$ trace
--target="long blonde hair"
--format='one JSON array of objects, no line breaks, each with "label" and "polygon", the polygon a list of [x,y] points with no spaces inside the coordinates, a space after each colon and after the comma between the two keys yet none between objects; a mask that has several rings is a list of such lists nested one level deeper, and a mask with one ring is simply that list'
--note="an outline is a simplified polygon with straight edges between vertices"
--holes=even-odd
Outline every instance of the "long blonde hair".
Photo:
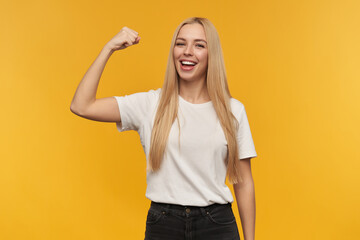
[{"label": "long blonde hair", "polygon": [[169,134],[175,119],[177,119],[179,130],[178,108],[179,76],[176,70],[173,54],[174,45],[179,32],[183,25],[196,23],[201,24],[204,28],[207,40],[208,50],[208,63],[206,84],[207,84],[208,93],[215,109],[228,144],[227,158],[224,160],[227,167],[227,175],[230,183],[233,184],[243,181],[237,167],[239,163],[236,135],[238,127],[238,123],[231,111],[230,102],[231,95],[228,86],[222,51],[218,34],[213,24],[206,18],[193,17],[184,20],[177,28],[172,38],[165,78],[161,91],[160,99],[152,130],[149,157],[149,169],[154,172],[160,169],[160,167],[166,147]]}]

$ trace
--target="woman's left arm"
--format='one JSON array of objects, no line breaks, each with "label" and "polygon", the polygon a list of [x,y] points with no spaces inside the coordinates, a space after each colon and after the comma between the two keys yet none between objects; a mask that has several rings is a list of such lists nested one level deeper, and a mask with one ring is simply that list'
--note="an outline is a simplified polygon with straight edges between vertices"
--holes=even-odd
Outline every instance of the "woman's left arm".
[{"label": "woman's left arm", "polygon": [[241,159],[239,166],[239,171],[242,177],[243,181],[242,183],[233,184],[233,187],[240,217],[244,236],[244,240],[254,240],[255,234],[255,215],[256,211],[255,202],[255,195],[254,184],[251,171],[251,161],[250,163],[251,158],[247,158],[245,159]]}]

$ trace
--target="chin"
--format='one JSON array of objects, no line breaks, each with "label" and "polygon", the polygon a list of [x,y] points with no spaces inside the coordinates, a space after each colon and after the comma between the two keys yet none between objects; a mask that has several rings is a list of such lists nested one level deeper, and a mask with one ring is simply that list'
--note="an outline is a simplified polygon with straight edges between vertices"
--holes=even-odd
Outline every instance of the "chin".
[{"label": "chin", "polygon": [[181,80],[188,82],[197,81],[195,80],[199,78],[194,77],[185,77],[179,76]]}]

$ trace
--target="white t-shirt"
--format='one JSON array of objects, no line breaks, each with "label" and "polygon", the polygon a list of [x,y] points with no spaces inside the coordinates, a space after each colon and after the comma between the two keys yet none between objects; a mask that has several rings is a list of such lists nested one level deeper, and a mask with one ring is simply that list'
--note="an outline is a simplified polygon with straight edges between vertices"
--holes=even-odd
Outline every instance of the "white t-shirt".
[{"label": "white t-shirt", "polygon": [[[207,206],[214,203],[224,204],[233,201],[233,197],[229,188],[225,183],[226,177],[226,167],[224,162],[227,152],[227,142],[215,110],[211,101],[200,104],[192,104],[179,96],[179,108],[178,115],[180,122],[180,150],[178,138],[179,130],[176,118],[170,132],[162,163],[159,171],[155,173],[148,171],[146,177],[147,187],[145,196],[151,201],[174,204],[200,206]],[[119,132],[133,130],[138,132],[146,157],[147,170],[149,165],[150,137],[160,97],[161,88],[146,92],[140,92],[123,96],[114,96],[117,100],[122,122],[122,127],[118,121],[116,125]],[[244,105],[238,100],[231,98],[231,108],[234,115],[239,120],[239,130],[237,134],[239,153],[239,159],[257,157]]]}]

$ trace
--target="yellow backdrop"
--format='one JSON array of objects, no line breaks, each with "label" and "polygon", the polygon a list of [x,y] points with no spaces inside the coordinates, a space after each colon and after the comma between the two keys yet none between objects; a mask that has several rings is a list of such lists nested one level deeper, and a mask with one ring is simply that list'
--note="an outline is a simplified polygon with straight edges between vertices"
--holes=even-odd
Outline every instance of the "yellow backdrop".
[{"label": "yellow backdrop", "polygon": [[[101,78],[97,97],[119,96],[162,87],[172,34],[179,23],[188,16],[208,17],[217,28],[221,39],[232,96],[243,102],[246,108],[258,157],[251,160],[256,193],[256,239],[276,240],[319,239],[358,239],[360,234],[359,142],[360,104],[360,30],[360,2],[356,0],[315,0],[293,1],[289,0],[215,1],[143,1],[2,1],[0,13],[1,83],[0,218],[0,239],[83,240],[144,239],[146,213],[151,202],[145,198],[146,183],[145,158],[137,131],[118,133],[115,124],[92,121],[74,115],[70,110],[70,104],[78,84],[105,44],[124,26],[134,29],[141,37],[140,44],[112,54]],[[242,231],[236,203],[233,207],[241,233]]]}]

